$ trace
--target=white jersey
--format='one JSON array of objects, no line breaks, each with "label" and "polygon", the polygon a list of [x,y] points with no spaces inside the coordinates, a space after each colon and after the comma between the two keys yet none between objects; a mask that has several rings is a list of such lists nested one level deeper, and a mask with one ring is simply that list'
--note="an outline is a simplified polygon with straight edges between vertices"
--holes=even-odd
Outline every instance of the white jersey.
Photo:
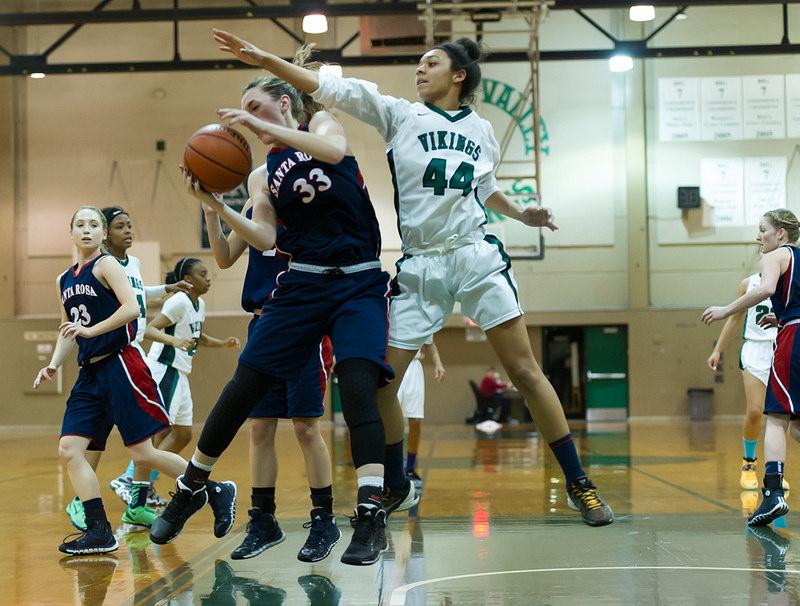
[{"label": "white jersey", "polygon": [[494,174],[499,160],[499,147],[490,124],[468,108],[447,112],[432,105],[400,99],[381,94],[374,83],[351,78],[340,78],[331,74],[319,74],[320,87],[313,94],[315,99],[331,107],[336,107],[376,128],[387,143],[387,151],[395,192],[395,201],[404,252],[410,253],[436,247],[449,247],[465,241],[483,239],[487,219],[483,204],[498,189]]},{"label": "white jersey", "polygon": [[[775,341],[777,334],[777,328],[773,327],[765,329],[758,325],[758,321],[765,315],[772,313],[772,304],[770,298],[768,298],[747,310],[744,325],[744,339],[752,341]],[[748,279],[747,292],[760,285],[761,279],[760,274],[753,274]]]},{"label": "white jersey", "polygon": [[142,342],[146,329],[147,315],[146,294],[141,272],[141,262],[137,257],[129,255],[124,261],[118,259],[119,263],[123,266],[129,282],[134,292],[137,303],[139,307],[139,316],[137,320],[137,329],[134,343],[138,344]]},{"label": "white jersey", "polygon": [[205,302],[199,297],[196,308],[191,298],[186,293],[178,292],[167,299],[160,312],[172,322],[171,326],[166,327],[165,332],[178,338],[194,340],[194,346],[187,351],[181,350],[155,341],[149,350],[148,357],[187,374],[191,372],[192,366],[192,359],[195,354],[202,330],[202,324],[205,318]]}]

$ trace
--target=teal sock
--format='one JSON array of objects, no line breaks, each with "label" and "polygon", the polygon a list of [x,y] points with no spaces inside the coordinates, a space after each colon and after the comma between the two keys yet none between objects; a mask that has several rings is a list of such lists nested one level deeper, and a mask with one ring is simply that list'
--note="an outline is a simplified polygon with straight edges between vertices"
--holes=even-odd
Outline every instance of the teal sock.
[{"label": "teal sock", "polygon": [[150,478],[150,484],[154,483],[155,481],[159,476],[159,471],[158,471],[154,469],[154,470],[151,471]]},{"label": "teal sock", "polygon": [[788,523],[785,516],[781,516],[773,520],[772,524],[774,528],[781,528],[785,529],[788,528]]},{"label": "teal sock", "polygon": [[743,442],[744,458],[752,460],[756,460],[756,454],[757,440],[751,440],[743,439],[742,442]]},{"label": "teal sock", "polygon": [[132,479],[134,474],[134,462],[131,460],[125,472],[124,473],[125,476]]}]

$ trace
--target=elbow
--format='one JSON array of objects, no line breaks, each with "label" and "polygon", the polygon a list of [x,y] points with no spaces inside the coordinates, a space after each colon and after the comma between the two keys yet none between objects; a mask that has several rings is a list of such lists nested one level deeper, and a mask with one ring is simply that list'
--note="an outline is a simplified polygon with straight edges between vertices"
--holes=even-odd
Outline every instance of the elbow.
[{"label": "elbow", "polygon": [[273,234],[273,236],[261,236],[258,241],[254,243],[256,248],[261,251],[267,251],[271,250],[275,247],[276,243],[276,238]]},{"label": "elbow", "polygon": [[231,260],[229,258],[215,257],[215,260],[217,264],[220,269],[226,269],[230,268],[233,264]]},{"label": "elbow", "polygon": [[776,285],[765,285],[762,289],[764,297],[764,298],[768,298],[773,296],[775,292],[776,288]]}]

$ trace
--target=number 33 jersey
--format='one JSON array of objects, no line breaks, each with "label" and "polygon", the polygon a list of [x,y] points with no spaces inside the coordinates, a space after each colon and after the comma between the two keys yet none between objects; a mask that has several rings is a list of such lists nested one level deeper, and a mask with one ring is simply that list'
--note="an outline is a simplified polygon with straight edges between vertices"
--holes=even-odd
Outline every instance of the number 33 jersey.
[{"label": "number 33 jersey", "polygon": [[490,124],[466,106],[454,111],[445,111],[431,104],[408,101],[380,93],[374,83],[352,78],[342,78],[329,74],[319,74],[319,90],[313,93],[314,98],[331,107],[337,107],[351,115],[376,127],[387,144],[387,154],[395,192],[395,201],[404,252],[411,252],[445,244],[449,240],[467,236],[478,230],[481,239],[486,217],[483,205],[491,195],[499,190],[494,175],[499,158],[499,147]]},{"label": "number 33 jersey", "polygon": [[[773,312],[771,300],[769,298],[748,309],[746,314],[744,332],[744,339],[754,341],[775,341],[778,330],[774,327],[766,329],[758,325],[758,321],[764,316]],[[748,279],[747,292],[760,285],[761,279],[760,274],[753,274]]]},{"label": "number 33 jersey", "polygon": [[[93,326],[113,315],[121,305],[113,291],[101,283],[93,273],[94,265],[109,255],[100,255],[83,265],[72,266],[59,277],[62,304],[66,312],[68,320],[86,326]],[[133,341],[136,335],[136,321],[93,338],[76,337],[79,366],[95,357],[117,352]]]},{"label": "number 33 jersey", "polygon": [[[287,229],[281,240],[281,250],[290,254],[293,261],[326,266],[344,266],[375,260],[379,257],[381,242],[378,222],[358,165],[354,156],[345,156],[342,161],[334,165],[317,160],[305,153],[291,147],[272,147],[266,158],[267,189],[278,216]],[[300,130],[308,130],[304,125]]]}]

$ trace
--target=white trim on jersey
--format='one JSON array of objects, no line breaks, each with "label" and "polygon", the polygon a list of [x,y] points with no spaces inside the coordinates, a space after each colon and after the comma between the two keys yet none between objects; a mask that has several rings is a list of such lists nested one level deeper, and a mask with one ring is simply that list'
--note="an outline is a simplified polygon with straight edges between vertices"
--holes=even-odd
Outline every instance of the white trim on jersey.
[{"label": "white trim on jersey", "polygon": [[791,292],[793,279],[794,261],[794,255],[793,250],[789,249],[790,254],[789,267],[786,269],[789,273],[789,284],[785,296],[784,305],[787,307],[791,299]]}]

